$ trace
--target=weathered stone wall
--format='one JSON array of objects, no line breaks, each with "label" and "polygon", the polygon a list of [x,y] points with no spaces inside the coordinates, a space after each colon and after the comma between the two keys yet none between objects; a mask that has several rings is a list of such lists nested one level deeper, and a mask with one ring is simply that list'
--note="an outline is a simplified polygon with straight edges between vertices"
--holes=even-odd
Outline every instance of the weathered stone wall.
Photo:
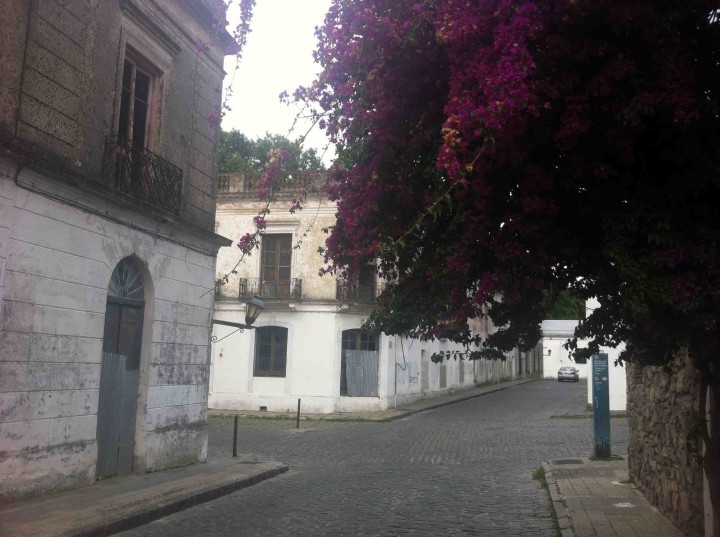
[{"label": "weathered stone wall", "polygon": [[[97,420],[106,302],[111,273],[120,260],[132,255],[147,282],[132,467],[135,472],[150,471],[206,460],[206,425],[210,332],[217,247],[228,242],[214,234],[216,126],[207,118],[220,109],[224,46],[199,47],[198,42],[217,43],[211,14],[205,13],[209,4],[222,5],[215,0],[7,0],[0,11],[0,301],[0,501],[94,482],[97,458]],[[159,203],[149,206],[108,187],[108,178],[101,175],[106,135],[117,135],[124,60],[129,56],[151,74],[152,82],[145,147],[183,170],[182,199],[179,218],[164,213]]]},{"label": "weathered stone wall", "polygon": [[2,34],[0,58],[3,75],[0,81],[0,136],[27,148],[57,166],[63,166],[85,180],[94,181],[101,168],[105,136],[117,133],[124,51],[131,46],[158,69],[149,130],[149,148],[183,170],[183,195],[182,214],[185,220],[208,230],[214,227],[217,123],[208,119],[220,111],[224,51],[218,46],[199,47],[198,43],[217,42],[209,24],[197,21],[184,3],[176,0],[12,0],[0,15]]},{"label": "weathered stone wall", "polygon": [[698,400],[699,388],[698,375],[685,352],[672,363],[672,370],[669,374],[659,367],[629,367],[627,373],[630,440],[628,447],[628,457],[630,477],[643,494],[667,516],[689,537],[703,536],[703,494],[702,469],[700,460],[701,440],[694,431],[698,423]]},{"label": "weathered stone wall", "polygon": [[[17,168],[0,157],[0,263],[4,261],[3,301],[0,324],[0,501],[94,482],[97,453],[96,434],[105,309],[110,275],[120,259],[133,255],[145,269],[146,300],[133,466],[135,471],[152,471],[206,460],[207,429],[206,425],[210,321],[212,314],[215,259],[211,253],[203,253],[189,241],[182,246],[179,232],[172,242],[136,228],[150,223],[135,218],[135,228],[92,214],[17,187],[12,180]],[[22,181],[41,185],[43,178],[26,170],[19,175]],[[98,211],[120,220],[120,209],[98,205]]]}]

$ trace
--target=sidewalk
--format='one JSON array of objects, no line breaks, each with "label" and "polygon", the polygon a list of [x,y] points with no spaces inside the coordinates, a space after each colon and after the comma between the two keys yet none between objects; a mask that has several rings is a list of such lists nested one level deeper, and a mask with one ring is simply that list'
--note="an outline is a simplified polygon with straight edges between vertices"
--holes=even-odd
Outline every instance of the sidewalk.
[{"label": "sidewalk", "polygon": [[219,497],[260,482],[288,470],[288,465],[275,462],[262,462],[246,459],[224,459],[175,469],[139,475],[132,475],[100,481],[92,486],[51,495],[33,500],[14,503],[0,507],[0,537],[42,537],[105,536],[141,525],[170,514]]},{"label": "sidewalk", "polygon": [[551,460],[543,464],[546,479],[562,537],[683,537],[681,533],[641,495],[629,481],[627,460],[607,461],[593,461],[587,458]]},{"label": "sidewalk", "polygon": [[[152,473],[107,479],[88,487],[0,506],[0,537],[75,537],[106,536],[147,523],[170,514],[233,492],[252,485],[287,471],[289,467],[282,463],[244,459],[220,459],[181,468]],[[326,415],[314,414],[301,415],[302,419],[354,421],[391,421],[424,411],[502,390],[534,380],[530,379],[483,386],[459,392],[421,400],[403,407],[379,412],[358,412]],[[210,414],[235,415],[275,419],[294,418],[296,414],[246,411],[238,412],[212,412]]]}]

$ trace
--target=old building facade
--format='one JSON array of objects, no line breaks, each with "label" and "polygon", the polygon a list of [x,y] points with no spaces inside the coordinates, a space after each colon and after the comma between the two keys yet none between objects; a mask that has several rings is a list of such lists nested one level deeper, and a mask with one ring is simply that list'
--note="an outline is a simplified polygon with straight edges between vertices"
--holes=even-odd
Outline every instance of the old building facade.
[{"label": "old building facade", "polygon": [[[242,324],[245,314],[245,302],[257,294],[265,301],[265,310],[256,323],[257,329],[233,334],[233,327],[215,326],[209,401],[210,408],[282,411],[293,410],[301,398],[303,412],[321,413],[382,410],[435,394],[471,387],[475,384],[529,376],[541,370],[542,360],[540,347],[529,353],[511,352],[505,361],[483,361],[451,360],[436,364],[430,360],[434,352],[462,349],[448,341],[421,341],[380,334],[368,334],[360,330],[383,286],[371,267],[355,281],[344,281],[331,275],[318,276],[324,260],[318,253],[327,236],[323,229],[334,224],[336,205],[317,195],[310,196],[302,211],[292,214],[288,211],[295,193],[290,189],[282,193],[267,218],[267,227],[261,237],[260,249],[239,263],[241,255],[237,247],[222,247],[218,257],[218,276],[229,275],[228,283],[218,288],[215,318]],[[221,176],[218,195],[217,232],[224,236],[238,238],[253,229],[252,219],[262,207],[255,189],[257,178],[236,175]],[[471,329],[483,334],[494,328],[487,322],[472,319]]]},{"label": "old building facade", "polygon": [[[220,106],[224,51],[232,45],[230,36],[215,26],[223,5],[219,0],[7,0],[0,12],[2,31],[0,59],[0,409],[0,499],[7,500],[88,484],[102,477],[158,470],[205,460],[207,440],[206,413],[215,264],[218,247],[229,242],[214,233],[216,127],[207,120]],[[219,46],[198,47],[198,43],[213,43]]]}]

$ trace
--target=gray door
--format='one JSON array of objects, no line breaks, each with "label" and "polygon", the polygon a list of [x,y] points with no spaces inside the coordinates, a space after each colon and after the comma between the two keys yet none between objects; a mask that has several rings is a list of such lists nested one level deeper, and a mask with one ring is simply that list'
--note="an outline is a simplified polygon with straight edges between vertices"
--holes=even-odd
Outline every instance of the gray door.
[{"label": "gray door", "polygon": [[[132,296],[142,296],[144,292],[139,274],[133,265],[128,268],[129,261],[122,260],[113,274],[109,290],[105,321],[97,429],[98,456],[97,465],[97,478],[127,474],[132,471],[139,377],[144,302]],[[122,283],[132,285],[117,285],[118,279]]]},{"label": "gray door", "polygon": [[379,365],[378,336],[358,329],[342,331],[340,396],[367,397],[378,397],[378,371]]}]

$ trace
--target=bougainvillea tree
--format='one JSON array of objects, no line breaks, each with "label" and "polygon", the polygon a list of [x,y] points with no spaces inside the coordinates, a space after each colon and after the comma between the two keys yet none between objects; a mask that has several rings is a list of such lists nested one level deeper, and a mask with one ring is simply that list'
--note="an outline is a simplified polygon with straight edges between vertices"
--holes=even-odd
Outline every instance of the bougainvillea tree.
[{"label": "bougainvillea tree", "polygon": [[[379,259],[379,273],[391,282],[371,323],[383,331],[426,337],[448,337],[468,344],[474,355],[497,356],[515,346],[530,347],[538,340],[545,292],[569,289],[580,298],[597,297],[601,305],[582,325],[576,335],[590,339],[589,352],[624,341],[629,345],[622,359],[644,364],[667,364],[680,349],[687,349],[717,399],[720,343],[720,214],[719,31],[714,2],[529,0],[334,0],[321,29],[316,57],[323,69],[314,85],[297,91],[296,98],[314,103],[326,131],[339,149],[329,194],[338,200],[338,221],[327,240],[328,271],[354,271],[371,259]],[[488,314],[500,330],[483,341],[467,329],[467,318]],[[720,433],[706,438],[706,470],[717,477],[720,460]],[[712,503],[720,506],[716,479]],[[715,412],[713,427],[718,432],[720,417]]]}]

